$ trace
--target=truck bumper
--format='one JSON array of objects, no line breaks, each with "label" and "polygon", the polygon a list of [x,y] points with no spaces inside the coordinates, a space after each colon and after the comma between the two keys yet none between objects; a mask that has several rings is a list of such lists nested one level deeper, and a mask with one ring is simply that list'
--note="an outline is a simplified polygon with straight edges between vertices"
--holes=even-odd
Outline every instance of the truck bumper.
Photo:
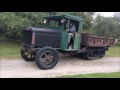
[{"label": "truck bumper", "polygon": [[30,47],[22,45],[20,49],[26,51],[24,52],[35,53],[37,52],[37,49],[35,48]]}]

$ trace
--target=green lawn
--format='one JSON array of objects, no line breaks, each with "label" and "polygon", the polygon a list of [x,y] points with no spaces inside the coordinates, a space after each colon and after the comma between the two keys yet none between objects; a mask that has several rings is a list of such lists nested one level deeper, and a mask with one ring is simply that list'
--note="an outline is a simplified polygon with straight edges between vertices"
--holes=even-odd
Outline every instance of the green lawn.
[{"label": "green lawn", "polygon": [[106,52],[106,56],[114,57],[118,57],[119,56],[120,58],[120,46],[112,46],[114,47],[110,47],[108,51]]},{"label": "green lawn", "polygon": [[20,41],[0,41],[0,57],[3,58],[19,58],[20,56],[20,45],[21,47]]},{"label": "green lawn", "polygon": [[120,78],[120,72],[114,72],[110,73],[102,73],[88,74],[84,74],[74,75],[70,75],[58,77],[56,78]]}]

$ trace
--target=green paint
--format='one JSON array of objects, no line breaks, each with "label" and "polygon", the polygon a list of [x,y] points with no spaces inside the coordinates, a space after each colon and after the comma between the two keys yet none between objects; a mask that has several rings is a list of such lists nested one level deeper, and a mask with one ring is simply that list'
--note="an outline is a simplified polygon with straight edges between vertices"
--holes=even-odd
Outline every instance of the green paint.
[{"label": "green paint", "polygon": [[80,33],[77,33],[76,31],[75,35],[74,44],[73,49],[74,49],[78,50],[80,45]]},{"label": "green paint", "polygon": [[69,26],[70,20],[78,21],[80,23],[76,24],[80,26],[75,26],[78,27],[78,30],[75,34],[74,42],[73,47],[71,50],[67,49],[68,34],[68,31],[64,31],[64,27],[65,23],[63,23],[63,25],[59,27],[58,26],[53,28],[61,31],[61,39],[60,46],[60,50],[69,51],[74,51],[79,50],[81,41],[81,33],[82,29],[83,19],[80,17],[75,16],[71,15],[63,15],[59,16],[55,16],[43,17],[49,20],[53,20],[58,21],[64,18],[65,18],[67,22],[66,21],[66,26],[67,30],[69,30]]},{"label": "green paint", "polygon": [[[64,30],[63,28],[61,35],[61,42],[60,49],[62,50],[66,50],[67,48],[68,35],[68,31],[64,31]],[[67,23],[66,27],[67,25],[67,30],[69,30],[69,25],[70,19],[68,19]]]},{"label": "green paint", "polygon": [[61,50],[65,50],[67,47],[68,34],[68,32],[66,31],[62,31],[61,36],[61,42],[60,46]]}]

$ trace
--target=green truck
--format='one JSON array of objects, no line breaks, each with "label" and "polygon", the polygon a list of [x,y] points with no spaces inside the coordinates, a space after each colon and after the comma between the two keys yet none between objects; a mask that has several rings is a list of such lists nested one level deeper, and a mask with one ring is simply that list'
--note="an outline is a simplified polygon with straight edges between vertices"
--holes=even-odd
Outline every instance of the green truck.
[{"label": "green truck", "polygon": [[[21,54],[22,58],[26,61],[32,61],[34,60],[39,68],[42,69],[46,70],[47,69],[51,69],[57,65],[59,52],[65,54],[67,54],[79,56],[83,57],[85,59],[91,60],[99,58],[104,57],[105,53],[108,49],[110,46],[114,45],[115,39],[111,38],[100,37],[96,36],[91,36],[87,33],[83,33],[82,31],[83,21],[84,21],[81,17],[70,15],[63,15],[59,16],[53,16],[43,17],[44,19],[44,23],[46,26],[46,28],[42,28],[28,27],[23,30],[22,35],[22,41]],[[69,31],[68,31],[70,27],[68,23],[73,22],[76,28],[76,32],[75,32],[73,37],[71,37],[70,42],[70,44],[68,44],[68,37]],[[71,49],[70,47],[71,45]]]}]

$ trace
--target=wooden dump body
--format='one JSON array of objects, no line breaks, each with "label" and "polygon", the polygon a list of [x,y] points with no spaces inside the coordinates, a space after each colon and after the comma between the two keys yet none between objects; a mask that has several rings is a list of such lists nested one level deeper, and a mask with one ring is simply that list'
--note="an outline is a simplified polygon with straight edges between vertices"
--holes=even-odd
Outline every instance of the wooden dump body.
[{"label": "wooden dump body", "polygon": [[101,37],[95,36],[91,36],[87,33],[82,33],[81,45],[83,45],[91,47],[106,47],[113,46],[115,42],[115,39],[111,38]]}]

